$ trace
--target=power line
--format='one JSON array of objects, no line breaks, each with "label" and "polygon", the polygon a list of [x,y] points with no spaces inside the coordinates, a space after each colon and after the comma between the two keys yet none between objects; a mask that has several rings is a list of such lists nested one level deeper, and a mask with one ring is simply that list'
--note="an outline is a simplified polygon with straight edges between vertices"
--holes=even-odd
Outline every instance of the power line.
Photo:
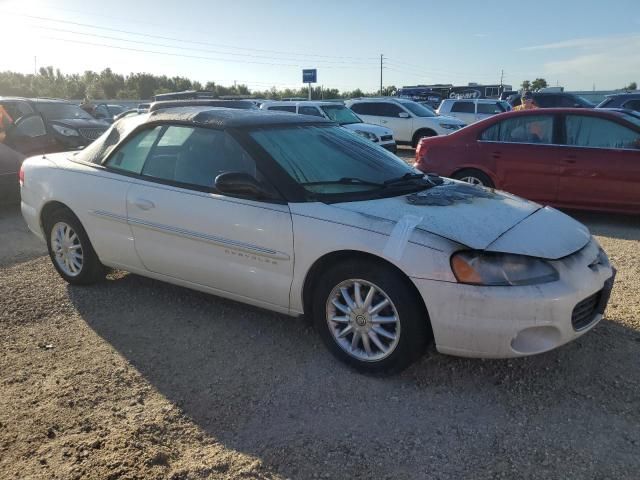
[{"label": "power line", "polygon": [[[301,61],[298,59],[291,59],[279,58],[261,55],[225,52],[216,50],[177,46],[159,43],[127,39],[106,35],[101,35],[93,33],[82,32],[65,29],[61,29],[53,27],[34,25],[35,28],[77,35],[120,41],[124,42],[168,48],[212,53],[224,55],[258,58],[282,61]],[[353,65],[354,63],[358,65],[373,65],[372,63],[345,61],[337,61],[321,60],[314,63],[321,62],[318,66],[325,67],[324,62],[332,64],[346,64]]]},{"label": "power line", "polygon": [[[303,64],[291,64],[268,62],[262,62],[247,60],[242,60],[222,58],[206,56],[193,55],[159,51],[112,45],[100,43],[89,42],[71,39],[43,36],[44,39],[91,46],[115,49],[121,50],[170,56],[184,58],[218,61],[224,63],[239,63],[263,65],[293,67],[300,68]],[[340,67],[323,65],[322,68],[333,68],[356,69],[377,68],[375,65],[371,67],[341,66]]]},{"label": "power line", "polygon": [[60,23],[91,28],[108,31],[140,36],[145,37],[172,41],[176,42],[187,43],[240,50],[263,52],[281,55],[288,55],[310,57],[332,58],[364,60],[376,60],[376,57],[361,57],[339,56],[307,53],[287,52],[272,50],[242,47],[237,46],[192,40],[187,40],[178,38],[130,31],[128,30],[105,27],[84,23],[39,16],[23,14],[14,12],[5,11],[2,13],[33,19]]}]

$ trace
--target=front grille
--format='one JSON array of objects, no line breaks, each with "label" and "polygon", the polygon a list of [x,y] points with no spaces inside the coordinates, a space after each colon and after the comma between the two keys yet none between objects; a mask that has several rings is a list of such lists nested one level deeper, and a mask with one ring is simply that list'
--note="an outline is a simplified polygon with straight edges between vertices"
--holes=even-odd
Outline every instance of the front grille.
[{"label": "front grille", "polygon": [[106,128],[80,128],[79,131],[82,136],[83,137],[89,140],[94,140],[101,136],[106,130]]},{"label": "front grille", "polygon": [[588,326],[591,322],[598,309],[603,291],[601,290],[596,293],[579,302],[574,308],[572,314],[572,325],[575,330],[580,330]]},{"label": "front grille", "polygon": [[382,136],[381,137],[381,141],[390,141],[394,138],[393,137],[392,135],[384,135]]}]

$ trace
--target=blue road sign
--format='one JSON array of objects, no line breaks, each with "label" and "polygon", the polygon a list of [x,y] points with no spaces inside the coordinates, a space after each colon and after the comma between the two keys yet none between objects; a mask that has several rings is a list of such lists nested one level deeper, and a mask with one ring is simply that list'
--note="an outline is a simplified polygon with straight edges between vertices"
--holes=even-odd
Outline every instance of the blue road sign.
[{"label": "blue road sign", "polygon": [[303,83],[316,83],[317,81],[317,69],[303,69]]}]

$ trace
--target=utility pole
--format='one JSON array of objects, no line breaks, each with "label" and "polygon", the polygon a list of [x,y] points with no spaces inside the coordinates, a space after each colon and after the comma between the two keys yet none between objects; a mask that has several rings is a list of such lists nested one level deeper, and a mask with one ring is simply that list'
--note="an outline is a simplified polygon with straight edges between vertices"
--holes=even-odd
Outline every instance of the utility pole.
[{"label": "utility pole", "polygon": [[500,84],[501,88],[503,85],[504,71],[503,69],[501,71]]},{"label": "utility pole", "polygon": [[383,96],[383,54],[381,54],[380,57],[380,96]]},{"label": "utility pole", "polygon": [[34,56],[34,75],[37,75],[37,56]]}]

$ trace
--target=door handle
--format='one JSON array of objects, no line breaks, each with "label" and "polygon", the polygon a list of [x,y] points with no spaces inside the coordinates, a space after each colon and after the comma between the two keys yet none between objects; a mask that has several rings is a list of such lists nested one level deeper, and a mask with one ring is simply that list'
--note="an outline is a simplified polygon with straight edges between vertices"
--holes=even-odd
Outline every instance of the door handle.
[{"label": "door handle", "polygon": [[575,164],[576,162],[576,156],[574,155],[568,155],[564,158],[564,162],[568,164]]},{"label": "door handle", "polygon": [[491,154],[494,159],[498,159],[501,158],[501,152],[499,151],[495,151]]},{"label": "door handle", "polygon": [[133,202],[135,206],[143,210],[148,210],[154,208],[155,206],[154,202],[145,199],[139,198]]},{"label": "door handle", "polygon": [[385,120],[380,120],[382,121],[380,122],[385,124],[389,122]]}]

